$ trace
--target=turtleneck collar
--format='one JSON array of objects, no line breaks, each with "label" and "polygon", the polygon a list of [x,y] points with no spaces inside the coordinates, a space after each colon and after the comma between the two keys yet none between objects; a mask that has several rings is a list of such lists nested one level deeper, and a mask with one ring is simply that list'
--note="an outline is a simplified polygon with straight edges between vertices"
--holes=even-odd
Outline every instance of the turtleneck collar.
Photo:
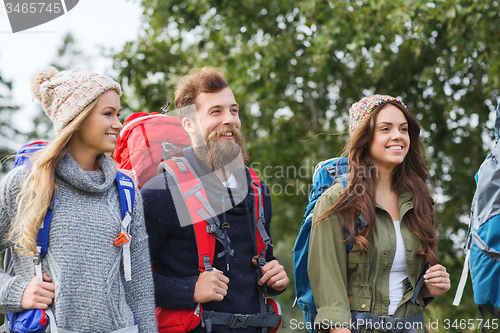
[{"label": "turtleneck collar", "polygon": [[66,154],[56,168],[56,175],[65,182],[74,187],[82,191],[92,193],[97,193],[105,191],[112,185],[116,177],[116,168],[112,160],[107,155],[102,154],[97,157],[98,161],[99,169],[95,171],[84,171],[68,152]]}]

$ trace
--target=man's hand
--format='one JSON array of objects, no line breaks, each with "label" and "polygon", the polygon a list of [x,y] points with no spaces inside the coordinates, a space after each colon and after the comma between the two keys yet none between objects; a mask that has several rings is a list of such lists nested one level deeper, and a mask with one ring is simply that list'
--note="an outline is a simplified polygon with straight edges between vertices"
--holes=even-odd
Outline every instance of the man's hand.
[{"label": "man's hand", "polygon": [[29,309],[47,309],[50,304],[52,303],[55,296],[54,292],[55,288],[50,277],[45,273],[42,274],[43,281],[39,281],[36,277],[33,278],[26,288],[23,294],[21,302],[21,307],[26,310]]},{"label": "man's hand", "polygon": [[[259,281],[259,285],[265,284],[273,289],[277,291],[281,291],[285,289],[289,282],[289,280],[283,266],[279,264],[278,260],[273,260],[266,263],[262,268],[262,273],[263,275]],[[254,258],[252,261],[254,265],[257,265],[257,262]]]},{"label": "man's hand", "polygon": [[199,276],[195,286],[194,297],[194,303],[205,303],[211,301],[222,301],[227,294],[229,278],[223,275],[223,273],[215,268],[209,272],[202,272]]}]

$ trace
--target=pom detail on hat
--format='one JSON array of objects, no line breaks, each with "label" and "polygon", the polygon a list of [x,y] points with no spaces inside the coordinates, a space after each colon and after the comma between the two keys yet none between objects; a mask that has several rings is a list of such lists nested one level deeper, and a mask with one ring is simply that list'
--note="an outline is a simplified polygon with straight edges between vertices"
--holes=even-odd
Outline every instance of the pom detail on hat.
[{"label": "pom detail on hat", "polygon": [[53,77],[58,73],[57,69],[55,67],[51,66],[37,71],[32,74],[30,81],[30,89],[32,94],[35,98],[41,102],[42,101],[42,97],[40,91],[40,87],[44,82],[49,80]]}]

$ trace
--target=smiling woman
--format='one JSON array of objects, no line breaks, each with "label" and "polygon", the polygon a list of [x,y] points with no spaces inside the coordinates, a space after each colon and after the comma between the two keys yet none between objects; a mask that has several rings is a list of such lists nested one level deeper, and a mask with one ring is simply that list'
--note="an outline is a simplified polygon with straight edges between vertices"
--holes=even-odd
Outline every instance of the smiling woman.
[{"label": "smiling woman", "polygon": [[[433,202],[426,185],[428,172],[420,152],[420,127],[413,116],[399,99],[384,95],[372,95],[354,104],[349,111],[350,119],[350,137],[345,149],[349,159],[349,176],[345,190],[342,183],[335,184],[322,195],[315,206],[310,238],[308,273],[317,311],[316,324],[331,323],[320,328],[334,332],[350,332],[343,323],[355,323],[359,332],[388,331],[414,333],[425,331],[423,309],[433,298],[446,292],[450,287],[449,275],[444,267],[438,263],[436,255],[437,243]],[[353,244],[352,250],[346,252],[346,241]],[[404,324],[398,328],[395,323]]]},{"label": "smiling woman", "polygon": [[369,145],[369,150],[372,163],[376,167],[382,172],[390,174],[393,168],[397,165],[401,164],[409,151],[410,143],[410,139],[408,131],[408,122],[402,111],[394,105],[388,104],[379,111],[376,120],[376,124],[372,139]]},{"label": "smiling woman", "polygon": [[[57,327],[68,332],[156,332],[153,286],[141,198],[139,192],[129,199],[130,237],[125,241],[127,250],[115,241],[122,230],[122,216],[117,182],[123,179],[118,178],[115,164],[106,153],[114,151],[117,133],[122,127],[119,120],[121,88],[118,83],[107,77],[95,73],[78,71],[57,71],[53,66],[34,73],[31,80],[32,94],[42,102],[44,111],[53,123],[57,136],[52,142],[31,156],[29,164],[14,169],[0,182],[0,252],[9,247],[16,276],[12,276],[0,270],[0,308],[14,313],[29,309],[49,309],[48,313],[53,313]],[[50,243],[41,266],[43,271],[33,278],[33,263],[25,258],[38,256],[40,251],[37,245],[37,234],[50,205],[52,212],[50,223]],[[130,255],[127,261],[125,253]]]}]

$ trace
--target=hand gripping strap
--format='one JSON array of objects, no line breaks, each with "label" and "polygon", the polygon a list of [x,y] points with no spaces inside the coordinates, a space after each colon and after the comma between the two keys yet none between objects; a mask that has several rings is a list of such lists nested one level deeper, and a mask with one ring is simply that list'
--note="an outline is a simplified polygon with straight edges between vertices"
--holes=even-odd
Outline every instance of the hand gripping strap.
[{"label": "hand gripping strap", "polygon": [[[257,270],[258,269],[260,276],[262,276],[262,268],[266,263],[266,252],[268,245],[272,245],[271,240],[265,229],[265,222],[263,202],[263,198],[260,180],[257,175],[252,169],[248,168],[252,181],[252,187],[254,191],[255,207],[254,206],[255,216],[256,233],[255,235],[257,248],[258,264]],[[267,306],[267,285],[263,284],[263,294],[259,292],[259,298],[260,312],[262,313],[266,312]],[[262,333],[268,332],[267,327],[262,327]],[[280,325],[278,324],[272,327]]]},{"label": "hand gripping strap", "polygon": [[130,226],[132,219],[133,205],[135,197],[135,185],[131,178],[121,172],[117,172],[116,177],[119,193],[121,208],[122,217],[121,234],[129,235],[127,241],[121,245],[122,247],[122,251],[124,270],[124,276],[126,281],[132,281],[131,272],[130,236],[129,234],[130,230]]},{"label": "hand gripping strap", "polygon": [[194,228],[198,251],[200,272],[208,271],[212,269],[215,251],[215,236],[207,232],[207,217],[211,217],[213,222],[218,225],[219,221],[215,213],[209,204],[204,187],[187,160],[181,157],[162,162],[159,167],[159,172],[162,168],[173,178],[185,203],[190,216],[189,216]]}]

